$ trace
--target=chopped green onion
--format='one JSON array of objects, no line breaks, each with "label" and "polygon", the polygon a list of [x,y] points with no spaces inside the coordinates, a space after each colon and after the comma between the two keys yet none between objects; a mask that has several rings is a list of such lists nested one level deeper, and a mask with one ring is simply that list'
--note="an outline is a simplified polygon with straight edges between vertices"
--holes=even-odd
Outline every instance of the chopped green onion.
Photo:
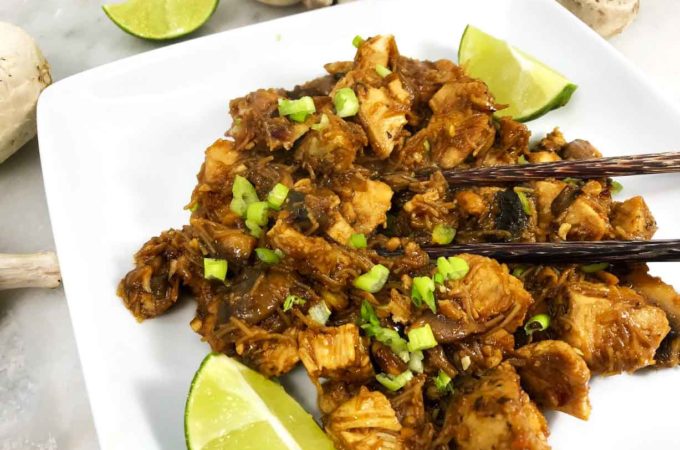
[{"label": "chopped green onion", "polygon": [[233,212],[242,217],[246,214],[247,208],[250,204],[258,201],[257,193],[253,185],[245,178],[237,174],[234,180],[232,190],[233,198],[230,205],[230,208]]},{"label": "chopped green onion", "polygon": [[550,325],[550,317],[546,314],[538,314],[529,319],[525,325],[524,329],[527,335],[532,335],[536,331],[543,331],[547,329]]},{"label": "chopped green onion", "polygon": [[333,100],[337,115],[342,118],[356,115],[359,110],[359,102],[354,91],[350,88],[341,88],[336,92]]},{"label": "chopped green onion", "polygon": [[518,159],[518,164],[521,165],[525,165],[529,163],[524,155],[520,155],[520,157]]},{"label": "chopped green onion", "polygon": [[407,333],[408,337],[408,350],[411,352],[416,352],[414,351],[429,349],[437,346],[438,344],[434,336],[431,328],[429,324],[425,324],[425,325],[417,328],[413,328]]},{"label": "chopped green onion", "polygon": [[351,247],[357,249],[362,249],[367,247],[367,240],[364,234],[360,233],[353,233],[350,237],[348,242]]},{"label": "chopped green onion", "polygon": [[582,181],[576,178],[567,177],[562,180],[564,182],[571,185],[577,185]]},{"label": "chopped green onion", "polygon": [[413,285],[411,295],[413,301],[416,306],[420,306],[423,301],[434,313],[436,313],[436,306],[434,294],[435,284],[434,280],[431,277],[415,277],[413,280]]},{"label": "chopped green onion", "polygon": [[526,194],[521,190],[519,188],[515,187],[513,190],[517,196],[521,204],[522,208],[524,212],[527,216],[531,216],[533,213],[533,209]]},{"label": "chopped green onion", "polygon": [[307,116],[316,112],[316,110],[313,99],[309,96],[305,96],[295,100],[279,98],[278,103],[278,111],[280,116],[289,116],[293,120],[297,122],[304,122]]},{"label": "chopped green onion", "polygon": [[456,233],[456,229],[446,225],[440,223],[435,226],[432,232],[432,242],[436,244],[446,245],[452,242],[454,238]]},{"label": "chopped green onion", "polygon": [[427,140],[424,140],[423,145],[426,152],[429,153],[431,149],[431,146],[429,140],[425,139]]},{"label": "chopped green onion", "polygon": [[329,123],[329,120],[327,115],[322,113],[319,123],[311,125],[311,127],[310,128],[316,131],[321,131],[328,127]]},{"label": "chopped green onion", "polygon": [[352,41],[352,45],[357,48],[358,48],[363,44],[364,40],[360,35],[356,35],[353,39]]},{"label": "chopped green onion", "polygon": [[398,332],[392,328],[382,327],[378,324],[366,323],[360,326],[365,332],[367,336],[375,338],[377,341],[386,345],[405,362],[408,362],[409,358],[408,345],[406,340],[400,336]]},{"label": "chopped green onion", "polygon": [[360,310],[360,314],[363,322],[370,325],[379,327],[380,323],[378,318],[372,305],[368,301],[364,300],[362,303]]},{"label": "chopped green onion", "polygon": [[376,375],[376,380],[382,385],[386,388],[391,391],[397,391],[406,385],[413,377],[413,375],[411,371],[408,370],[396,376],[392,376],[388,374],[381,373]]},{"label": "chopped green onion", "polygon": [[457,256],[447,258],[443,257],[438,257],[437,262],[438,272],[447,280],[458,280],[464,278],[469,271],[469,266],[465,259]]},{"label": "chopped green onion", "polygon": [[616,194],[620,193],[623,189],[623,185],[619,182],[614,180],[611,180],[611,184],[610,191],[612,194]]},{"label": "chopped green onion", "polygon": [[310,307],[308,312],[311,319],[321,325],[325,325],[327,322],[331,314],[331,312],[325,302],[323,300]]},{"label": "chopped green onion", "polygon": [[595,264],[584,265],[580,266],[581,271],[585,272],[586,273],[595,273],[600,271],[605,270],[609,267],[609,263],[593,263]]},{"label": "chopped green onion", "polygon": [[375,66],[375,69],[377,73],[380,77],[384,78],[391,74],[392,72],[390,69],[380,64],[379,64]]},{"label": "chopped green onion", "polygon": [[280,255],[276,252],[272,250],[265,248],[256,248],[255,251],[258,258],[263,262],[269,264],[275,264],[279,263],[281,259]]},{"label": "chopped green onion", "polygon": [[354,279],[353,283],[354,287],[370,293],[376,293],[380,291],[386,283],[390,273],[388,268],[381,264],[376,264],[368,272],[361,275]]},{"label": "chopped green onion", "polygon": [[192,213],[196,211],[199,207],[199,203],[197,202],[196,201],[189,209],[189,211]]},{"label": "chopped green onion", "polygon": [[269,207],[275,210],[279,210],[285,201],[287,197],[289,192],[289,188],[281,183],[277,183],[268,194],[267,201]]},{"label": "chopped green onion", "polygon": [[221,259],[207,258],[203,258],[204,272],[204,279],[216,279],[222,281],[224,281],[226,277],[228,266],[227,260]]},{"label": "chopped green onion", "polygon": [[249,230],[252,236],[256,237],[257,238],[261,238],[263,234],[263,230],[261,226],[254,222],[250,220],[246,220],[245,223],[246,226]]},{"label": "chopped green onion", "polygon": [[423,363],[424,355],[422,351],[417,351],[410,354],[410,358],[408,364],[409,369],[413,372],[418,373],[423,373],[424,368]]},{"label": "chopped green onion", "polygon": [[267,224],[268,220],[268,202],[259,202],[259,201],[250,204],[247,209],[246,216],[247,221],[249,221],[259,226],[263,226]]},{"label": "chopped green onion", "polygon": [[521,277],[522,274],[526,271],[528,267],[523,265],[522,265],[515,267],[512,272],[512,275],[517,278]]},{"label": "chopped green onion", "polygon": [[437,376],[434,380],[435,386],[440,392],[444,392],[450,389],[451,377],[447,373],[440,369]]},{"label": "chopped green onion", "polygon": [[444,282],[444,278],[441,273],[437,272],[434,276],[433,279],[436,285],[437,284],[443,284]]},{"label": "chopped green onion", "polygon": [[288,295],[285,299],[284,301],[283,310],[285,312],[289,310],[295,305],[303,305],[306,303],[306,299],[296,295]]}]

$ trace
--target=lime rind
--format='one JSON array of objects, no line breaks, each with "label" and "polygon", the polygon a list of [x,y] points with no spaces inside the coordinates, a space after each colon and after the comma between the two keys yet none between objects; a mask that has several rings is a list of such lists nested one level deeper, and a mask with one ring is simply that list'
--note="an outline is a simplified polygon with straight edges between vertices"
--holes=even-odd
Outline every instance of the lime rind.
[{"label": "lime rind", "polygon": [[524,122],[537,118],[552,110],[565,105],[569,100],[577,87],[565,77],[528,54],[468,24],[462,35],[458,52],[458,61],[472,77],[478,78],[487,83],[491,92],[499,103],[509,105],[506,109],[496,112],[495,117],[510,116],[516,120]]},{"label": "lime rind", "polygon": [[192,381],[185,408],[184,425],[186,443],[188,450],[256,450],[263,448],[270,450],[308,449],[333,450],[332,443],[310,415],[276,383],[223,354],[211,353],[202,362]]},{"label": "lime rind", "polygon": [[124,2],[103,5],[102,8],[106,15],[121,29],[127,33],[140,38],[159,41],[173,39],[185,36],[195,31],[206,23],[215,11],[219,4],[219,0],[128,0]]}]

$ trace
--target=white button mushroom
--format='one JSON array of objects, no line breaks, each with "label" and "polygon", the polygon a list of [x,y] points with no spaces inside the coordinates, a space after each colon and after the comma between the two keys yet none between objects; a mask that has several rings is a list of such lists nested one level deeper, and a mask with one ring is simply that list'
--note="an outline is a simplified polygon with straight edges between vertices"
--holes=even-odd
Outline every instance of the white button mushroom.
[{"label": "white button mushroom", "polygon": [[49,66],[35,42],[24,30],[9,23],[0,22],[0,164],[36,135],[36,105],[39,94],[51,81]]}]

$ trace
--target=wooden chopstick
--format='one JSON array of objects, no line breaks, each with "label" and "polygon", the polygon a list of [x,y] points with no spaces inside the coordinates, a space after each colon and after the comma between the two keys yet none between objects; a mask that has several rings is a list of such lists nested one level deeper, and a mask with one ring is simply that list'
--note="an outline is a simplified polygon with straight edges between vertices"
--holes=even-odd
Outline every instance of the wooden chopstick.
[{"label": "wooden chopstick", "polygon": [[[580,264],[606,262],[645,262],[680,261],[680,239],[668,240],[636,241],[574,241],[554,243],[494,243],[460,244],[432,247],[422,247],[432,259],[441,256],[451,256],[462,253],[470,253],[490,257],[505,262],[539,263],[546,264],[575,263]],[[395,253],[382,253],[388,255]]]},{"label": "wooden chopstick", "polygon": [[[441,170],[450,185],[491,184],[499,184],[551,178],[573,178],[584,179],[636,175],[680,172],[680,152],[663,153],[581,160],[519,165],[489,167],[457,171],[453,169]],[[422,179],[429,177],[433,170],[427,170],[416,174],[416,178]]]}]

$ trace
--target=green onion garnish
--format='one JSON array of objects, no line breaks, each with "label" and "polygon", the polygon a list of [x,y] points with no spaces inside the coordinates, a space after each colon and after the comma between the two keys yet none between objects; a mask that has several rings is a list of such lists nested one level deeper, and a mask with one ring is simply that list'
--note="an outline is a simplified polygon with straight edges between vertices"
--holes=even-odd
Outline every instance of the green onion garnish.
[{"label": "green onion garnish", "polygon": [[368,324],[379,327],[380,323],[378,318],[372,305],[368,301],[364,300],[361,305],[360,312],[361,317],[364,324]]},{"label": "green onion garnish", "polygon": [[437,376],[434,380],[435,385],[437,389],[441,392],[445,392],[445,391],[449,390],[450,384],[452,379],[447,373],[440,369]]},{"label": "green onion garnish", "polygon": [[270,249],[266,248],[256,248],[255,251],[258,258],[263,262],[269,264],[275,264],[279,263],[281,259],[280,255],[276,252]]},{"label": "green onion garnish", "polygon": [[204,272],[204,279],[216,279],[222,281],[226,279],[228,264],[227,260],[221,259],[207,258],[203,258]]},{"label": "green onion garnish", "polygon": [[245,224],[249,231],[250,231],[251,235],[257,238],[261,238],[263,234],[263,230],[261,226],[254,222],[250,220],[245,220]]},{"label": "green onion garnish", "polygon": [[316,110],[313,99],[309,96],[305,96],[295,100],[279,98],[278,103],[278,111],[280,116],[288,116],[292,120],[298,122],[304,122],[308,115],[315,113]]},{"label": "green onion garnish", "polygon": [[623,189],[623,185],[619,182],[614,180],[611,180],[611,184],[610,191],[612,194],[616,194],[620,193]]},{"label": "green onion garnish", "polygon": [[456,256],[446,258],[440,256],[437,260],[437,267],[439,272],[445,280],[459,280],[465,277],[469,271],[469,265],[463,258]]},{"label": "green onion garnish", "polygon": [[372,267],[368,272],[361,275],[354,279],[353,283],[354,287],[370,293],[376,293],[380,291],[386,283],[389,276],[389,269],[380,263]]},{"label": "green onion garnish", "polygon": [[288,295],[285,299],[284,301],[283,310],[285,312],[289,310],[295,305],[303,305],[306,303],[306,299],[296,295]]},{"label": "green onion garnish", "polygon": [[349,243],[348,241],[350,247],[357,249],[363,249],[367,247],[367,240],[364,234],[360,233],[355,233],[350,236],[349,241]]},{"label": "green onion garnish", "polygon": [[515,267],[512,272],[512,275],[517,278],[521,277],[522,274],[526,271],[528,267],[523,265],[522,265]]},{"label": "green onion garnish", "polygon": [[197,202],[196,201],[189,209],[189,211],[192,213],[196,211],[199,207],[199,203]]},{"label": "green onion garnish", "polygon": [[520,155],[520,157],[518,159],[518,164],[521,165],[525,165],[529,163],[524,155]]},{"label": "green onion garnish", "polygon": [[381,373],[376,375],[376,380],[382,385],[386,388],[391,391],[397,391],[406,385],[413,377],[413,375],[411,371],[408,370],[396,376],[392,376],[388,374]]},{"label": "green onion garnish", "polygon": [[533,213],[533,209],[525,193],[517,188],[513,189],[519,200],[521,204],[521,205],[524,212],[527,216],[531,216]]},{"label": "green onion garnish", "polygon": [[327,322],[331,314],[331,312],[325,302],[323,300],[310,307],[308,311],[310,318],[321,325],[325,325]]},{"label": "green onion garnish", "polygon": [[289,192],[289,188],[281,183],[277,183],[268,194],[267,201],[269,207],[278,211],[285,201]]},{"label": "green onion garnish", "polygon": [[360,327],[365,331],[367,336],[375,338],[377,341],[386,345],[405,362],[409,362],[408,342],[402,337],[401,337],[397,331],[391,328],[377,326],[370,324],[365,324]]},{"label": "green onion garnish", "polygon": [[527,335],[532,335],[536,331],[543,331],[547,329],[550,325],[550,317],[546,314],[538,314],[529,319],[525,325],[524,329]]},{"label": "green onion garnish", "polygon": [[580,266],[581,271],[585,272],[586,273],[595,273],[600,271],[605,270],[609,267],[609,263],[593,263],[595,264],[584,265]]},{"label": "green onion garnish", "polygon": [[359,110],[359,102],[354,91],[350,88],[343,88],[336,91],[333,101],[337,115],[342,118],[356,115]]},{"label": "green onion garnish", "polygon": [[437,284],[443,284],[445,280],[441,273],[437,272],[434,276],[433,279],[436,285]]},{"label": "green onion garnish", "polygon": [[250,204],[247,209],[246,214],[246,220],[259,226],[263,226],[267,224],[268,220],[268,202],[259,202],[259,201]]},{"label": "green onion garnish", "polygon": [[413,285],[411,295],[413,301],[416,306],[420,306],[423,302],[431,309],[433,313],[436,313],[436,306],[434,294],[435,284],[433,278],[421,276],[423,277],[415,277],[413,280]]},{"label": "green onion garnish", "polygon": [[316,131],[321,131],[328,127],[329,123],[329,120],[327,115],[322,113],[319,123],[311,125],[311,127],[310,128]]},{"label": "green onion garnish", "polygon": [[418,373],[423,373],[424,368],[423,363],[424,355],[422,351],[417,351],[410,354],[410,358],[408,364],[409,369],[413,372]]},{"label": "green onion garnish", "polygon": [[568,177],[561,180],[564,182],[571,185],[579,185],[581,182],[581,180],[574,178]]},{"label": "green onion garnish", "polygon": [[363,44],[364,40],[360,35],[356,35],[353,39],[352,41],[352,45],[356,48],[358,48]]},{"label": "green onion garnish", "polygon": [[414,351],[429,349],[437,346],[438,344],[434,336],[431,328],[429,324],[425,324],[425,325],[417,328],[413,328],[407,333],[408,337],[408,350],[411,352],[416,352]]},{"label": "green onion garnish", "polygon": [[452,242],[454,238],[456,233],[456,229],[446,225],[440,223],[435,226],[432,232],[432,242],[436,244],[446,245]]},{"label": "green onion garnish", "polygon": [[391,74],[392,72],[391,70],[386,67],[382,65],[378,64],[379,65],[376,65],[375,69],[377,73],[380,77],[384,78]]},{"label": "green onion garnish", "polygon": [[242,217],[246,214],[247,208],[250,204],[258,201],[257,193],[253,185],[245,178],[237,174],[234,180],[232,190],[233,198],[230,205],[230,208],[233,212]]}]

